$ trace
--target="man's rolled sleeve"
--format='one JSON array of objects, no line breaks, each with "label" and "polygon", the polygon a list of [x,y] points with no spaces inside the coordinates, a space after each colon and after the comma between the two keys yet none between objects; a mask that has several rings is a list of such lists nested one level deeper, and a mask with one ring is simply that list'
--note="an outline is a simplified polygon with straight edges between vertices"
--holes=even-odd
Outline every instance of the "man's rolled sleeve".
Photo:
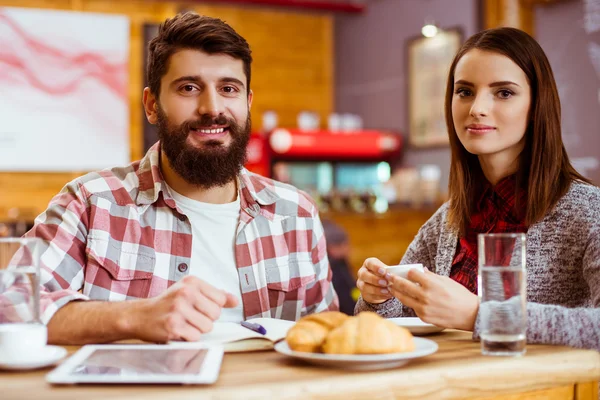
[{"label": "man's rolled sleeve", "polygon": [[72,301],[79,300],[89,300],[88,297],[78,292],[69,290],[62,290],[55,292],[40,292],[40,298],[41,322],[47,325],[56,312],[62,307]]}]

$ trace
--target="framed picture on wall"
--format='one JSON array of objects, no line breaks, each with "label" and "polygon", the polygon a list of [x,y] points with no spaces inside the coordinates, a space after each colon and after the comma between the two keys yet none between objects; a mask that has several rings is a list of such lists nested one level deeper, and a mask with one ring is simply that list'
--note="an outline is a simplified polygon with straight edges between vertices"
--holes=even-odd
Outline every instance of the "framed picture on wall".
[{"label": "framed picture on wall", "polygon": [[[0,113],[2,123],[0,127],[0,171],[37,172],[57,172],[90,171],[130,162],[129,85],[130,19],[124,15],[27,8],[0,7]],[[91,152],[80,150],[83,143]]]},{"label": "framed picture on wall", "polygon": [[407,48],[408,70],[408,93],[409,141],[412,146],[417,147],[443,146],[448,144],[448,137],[444,113],[444,103],[448,71],[452,60],[462,43],[463,34],[459,28],[441,30],[434,36],[429,38],[422,36],[408,40]]}]

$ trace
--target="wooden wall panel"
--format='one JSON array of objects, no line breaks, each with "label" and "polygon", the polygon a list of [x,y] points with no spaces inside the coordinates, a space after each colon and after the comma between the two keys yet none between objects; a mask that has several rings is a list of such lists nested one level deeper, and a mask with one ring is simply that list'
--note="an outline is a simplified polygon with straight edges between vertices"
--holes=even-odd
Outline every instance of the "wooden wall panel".
[{"label": "wooden wall panel", "polygon": [[306,109],[320,113],[321,121],[325,122],[333,106],[333,21],[329,16],[256,8],[239,8],[223,6],[204,5],[192,7],[197,13],[221,17],[249,41],[253,54],[253,66],[251,87],[255,94],[252,109],[254,127],[260,127],[260,118],[263,112],[270,109],[276,110],[279,116],[279,123],[283,126],[295,126],[298,112]]},{"label": "wooden wall panel", "polygon": [[[159,23],[182,9],[193,9],[200,13],[221,18],[228,22],[249,41],[254,57],[251,86],[255,94],[252,110],[254,128],[260,128],[261,116],[265,110],[275,110],[279,115],[281,125],[295,126],[297,113],[303,110],[317,111],[324,122],[333,108],[333,17],[326,14],[298,13],[288,10],[276,10],[254,7],[239,7],[207,5],[188,5],[184,3],[134,0],[0,0],[0,6],[42,8],[120,14],[130,17],[131,32],[129,70],[131,160],[143,157],[143,135],[141,95],[143,88],[143,23]],[[16,173],[0,172],[0,220],[5,219],[9,209],[15,207],[28,209],[27,214],[38,214],[46,208],[48,201],[68,182],[86,171],[74,171],[70,173]]]},{"label": "wooden wall panel", "polygon": [[484,29],[509,26],[521,29],[533,36],[535,35],[534,18],[534,8],[536,0],[525,1],[521,0],[484,0]]}]

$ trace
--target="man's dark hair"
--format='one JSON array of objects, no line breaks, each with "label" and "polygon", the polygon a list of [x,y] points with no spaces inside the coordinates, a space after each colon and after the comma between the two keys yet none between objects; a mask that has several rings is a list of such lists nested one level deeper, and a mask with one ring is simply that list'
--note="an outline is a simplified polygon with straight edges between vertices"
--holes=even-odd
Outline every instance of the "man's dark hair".
[{"label": "man's dark hair", "polygon": [[149,47],[147,73],[150,91],[155,96],[159,98],[161,78],[166,74],[171,55],[180,50],[186,49],[199,50],[209,54],[224,54],[243,61],[244,71],[246,78],[246,87],[249,94],[250,87],[252,55],[247,41],[225,22],[217,18],[199,15],[193,12],[186,12],[166,20],[160,25],[158,35],[150,41]]}]

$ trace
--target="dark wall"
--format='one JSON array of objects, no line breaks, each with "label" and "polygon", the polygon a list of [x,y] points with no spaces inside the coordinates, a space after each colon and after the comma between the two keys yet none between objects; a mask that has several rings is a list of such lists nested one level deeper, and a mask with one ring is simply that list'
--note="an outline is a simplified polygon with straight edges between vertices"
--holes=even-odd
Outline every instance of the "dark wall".
[{"label": "dark wall", "polygon": [[600,0],[577,0],[537,8],[535,17],[536,37],[546,52],[552,67],[556,79],[562,106],[563,139],[570,157],[579,171],[600,185],[600,168],[598,160],[600,156],[600,112],[599,108],[600,96]]},{"label": "dark wall", "polygon": [[[401,132],[406,137],[408,128],[407,109],[407,61],[405,57],[407,40],[418,35],[426,19],[431,19],[441,28],[461,27],[466,38],[475,33],[479,27],[479,0],[378,0],[366,2],[366,11],[360,14],[336,15],[335,24],[336,62],[335,71],[336,111],[355,113],[362,116],[366,128],[390,129]],[[450,156],[449,147],[421,149],[406,148],[402,160],[402,165],[438,164],[442,170],[442,188],[446,190]]]}]

